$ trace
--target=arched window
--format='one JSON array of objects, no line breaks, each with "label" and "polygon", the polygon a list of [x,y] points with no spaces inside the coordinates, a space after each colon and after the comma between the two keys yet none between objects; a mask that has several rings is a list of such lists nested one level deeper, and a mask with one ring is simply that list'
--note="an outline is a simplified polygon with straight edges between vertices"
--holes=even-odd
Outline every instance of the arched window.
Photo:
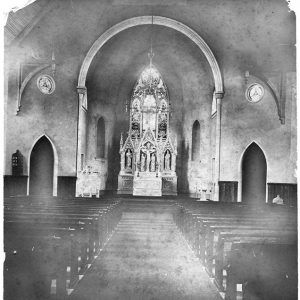
[{"label": "arched window", "polygon": [[105,156],[105,122],[102,116],[98,121],[97,126],[97,150],[96,154],[97,158],[104,158]]},{"label": "arched window", "polygon": [[199,160],[200,158],[200,125],[198,121],[197,120],[193,123],[192,132],[192,151],[191,160],[194,161]]}]

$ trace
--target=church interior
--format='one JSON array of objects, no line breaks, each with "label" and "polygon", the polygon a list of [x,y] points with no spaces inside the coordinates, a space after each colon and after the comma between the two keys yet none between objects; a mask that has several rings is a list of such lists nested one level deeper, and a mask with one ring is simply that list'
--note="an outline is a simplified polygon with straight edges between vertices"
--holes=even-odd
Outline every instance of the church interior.
[{"label": "church interior", "polygon": [[4,244],[5,261],[3,265],[4,299],[87,299],[161,299],[290,300],[297,299],[297,174],[296,55],[296,17],[285,0],[209,0],[52,0],[36,0],[18,10],[9,12],[4,29]]}]

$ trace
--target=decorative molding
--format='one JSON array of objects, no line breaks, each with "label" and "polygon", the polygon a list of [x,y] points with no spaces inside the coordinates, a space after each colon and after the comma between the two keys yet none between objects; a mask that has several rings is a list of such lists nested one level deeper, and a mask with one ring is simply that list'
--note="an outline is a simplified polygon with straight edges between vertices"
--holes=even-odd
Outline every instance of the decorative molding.
[{"label": "decorative molding", "polygon": [[87,88],[84,86],[77,86],[77,91],[79,98],[80,105],[82,109],[86,112],[87,110]]},{"label": "decorative molding", "polygon": [[164,26],[175,30],[180,32],[186,36],[194,42],[200,49],[205,55],[212,70],[213,75],[215,84],[215,90],[219,93],[223,93],[223,82],[219,66],[215,57],[211,50],[204,40],[192,29],[186,25],[176,20],[160,16],[140,16],[125,20],[113,26],[104,32],[94,43],[89,50],[83,61],[80,71],[78,81],[78,86],[85,86],[87,74],[92,61],[96,54],[107,41],[117,34],[129,28],[141,25],[146,25],[151,24]]},{"label": "decorative molding", "polygon": [[43,74],[39,76],[37,80],[37,86],[41,93],[46,94],[48,95],[53,93],[55,90],[55,82],[53,78],[49,75]]},{"label": "decorative molding", "polygon": [[249,102],[254,103],[260,102],[263,98],[264,94],[264,87],[260,84],[255,82],[255,83],[250,84],[246,90],[245,96]]},{"label": "decorative molding", "polygon": [[42,65],[37,67],[32,71],[28,74],[27,75],[22,82],[19,91],[17,102],[17,107],[16,114],[17,116],[21,108],[21,103],[22,95],[27,85],[32,78],[38,73],[46,68],[52,66],[49,64],[42,64]]},{"label": "decorative molding", "polygon": [[223,92],[217,91],[219,92],[214,92],[214,95],[216,99],[223,99],[224,96],[224,92]]},{"label": "decorative molding", "polygon": [[275,102],[279,119],[282,125],[285,124],[285,104],[286,98],[285,93],[286,85],[285,80],[286,82],[286,74],[285,74],[281,72],[276,73],[268,74],[270,76],[267,77],[277,77],[277,81],[279,82],[275,83],[271,79],[266,77],[266,75],[259,74],[259,75],[250,74],[248,70],[245,76],[246,82],[244,83],[248,84],[248,78],[252,78],[255,81],[257,81],[263,84],[268,90],[272,96]]},{"label": "decorative molding", "polygon": [[77,93],[80,94],[86,94],[87,90],[88,89],[84,86],[77,86]]}]

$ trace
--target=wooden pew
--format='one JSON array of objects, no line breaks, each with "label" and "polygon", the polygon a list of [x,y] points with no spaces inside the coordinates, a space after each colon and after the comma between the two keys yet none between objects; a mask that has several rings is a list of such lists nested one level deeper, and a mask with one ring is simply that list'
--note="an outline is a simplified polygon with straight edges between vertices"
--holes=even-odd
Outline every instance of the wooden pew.
[{"label": "wooden pew", "polygon": [[[244,205],[235,204],[226,205],[218,203],[210,204],[189,203],[186,205],[183,203],[177,203],[178,207],[177,211],[173,216],[175,222],[187,240],[191,247],[202,260],[210,276],[216,277],[215,281],[220,290],[226,293],[226,299],[237,299],[236,285],[242,282],[253,282],[250,276],[246,281],[236,275],[237,265],[246,266],[248,261],[241,253],[237,254],[237,250],[233,251],[228,245],[227,241],[234,240],[237,242],[243,241],[244,249],[246,244],[250,249],[255,246],[266,248],[265,244],[270,244],[277,247],[283,243],[285,247],[291,247],[295,249],[295,242],[297,238],[296,230],[297,226],[297,213],[292,209],[267,205],[256,208],[249,208]],[[295,287],[297,287],[297,276],[293,275],[296,271],[289,271],[290,285],[292,285],[290,294],[295,295]],[[264,299],[270,299],[270,289],[264,288]],[[228,283],[228,290],[224,282],[226,271],[229,270]],[[282,268],[278,268],[277,273],[283,274]],[[263,267],[266,268],[270,267],[270,261]],[[262,273],[262,268],[256,268],[256,271]],[[282,280],[281,285],[287,284],[286,280]],[[269,281],[265,280],[263,285],[267,286]],[[249,284],[245,291],[250,291],[251,289]],[[253,259],[252,264],[260,266]],[[245,258],[239,260],[235,258],[239,256]],[[230,263],[226,260],[226,257],[230,257]],[[294,265],[297,262],[294,254]],[[244,263],[236,263],[238,261],[242,261]],[[269,249],[264,253],[269,253]],[[233,266],[235,261],[235,269]],[[242,270],[241,266],[238,270]]]},{"label": "wooden pew", "polygon": [[5,247],[6,259],[4,265],[4,282],[6,295],[12,295],[8,299],[50,299],[51,293],[51,285],[55,279],[56,285],[56,295],[63,297],[66,295],[66,288],[65,286],[67,278],[66,274],[68,261],[67,257],[73,246],[72,239],[73,230],[66,228],[52,228],[53,235],[48,233],[49,227],[45,233],[43,230],[31,230],[31,233],[10,234],[5,240]]},{"label": "wooden pew", "polygon": [[[38,291],[42,299],[49,299],[54,296],[61,300],[67,293],[67,288],[71,288],[78,281],[78,277],[83,274],[92,261],[95,255],[103,246],[113,229],[121,218],[121,213],[120,201],[108,201],[104,203],[81,201],[71,201],[67,203],[52,203],[46,206],[31,199],[24,205],[23,201],[19,199],[11,203],[6,200],[4,213],[5,225],[5,250],[7,257],[5,264],[5,286],[6,294],[18,295],[20,300],[24,291],[32,294],[26,299],[35,299],[34,291]],[[56,282],[56,293],[51,296],[51,283]],[[17,274],[24,274],[18,280],[19,286],[14,284]],[[38,272],[40,274],[36,278],[28,279]],[[41,288],[36,288],[39,282]],[[50,265],[46,261],[52,261]],[[24,261],[23,265],[18,262]],[[40,268],[42,271],[37,272]]]},{"label": "wooden pew", "polygon": [[269,237],[234,237],[225,239],[227,245],[225,246],[227,259],[225,263],[226,267],[226,289],[225,300],[237,300],[237,295],[236,288],[237,284],[243,284],[244,299],[254,294],[261,299],[284,299],[288,300],[297,299],[297,253],[296,238],[284,235],[280,235]]}]

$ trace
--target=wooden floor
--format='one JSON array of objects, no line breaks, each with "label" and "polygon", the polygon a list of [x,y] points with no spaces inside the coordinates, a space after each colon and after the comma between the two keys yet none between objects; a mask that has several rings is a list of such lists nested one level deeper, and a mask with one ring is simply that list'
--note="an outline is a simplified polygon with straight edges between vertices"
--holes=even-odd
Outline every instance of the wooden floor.
[{"label": "wooden floor", "polygon": [[190,249],[173,222],[172,215],[166,212],[157,213],[136,211],[134,212],[123,212],[123,216],[114,233],[104,249],[70,296],[71,300],[104,299],[192,299],[210,300],[221,299],[214,284],[210,280],[202,265]]}]

